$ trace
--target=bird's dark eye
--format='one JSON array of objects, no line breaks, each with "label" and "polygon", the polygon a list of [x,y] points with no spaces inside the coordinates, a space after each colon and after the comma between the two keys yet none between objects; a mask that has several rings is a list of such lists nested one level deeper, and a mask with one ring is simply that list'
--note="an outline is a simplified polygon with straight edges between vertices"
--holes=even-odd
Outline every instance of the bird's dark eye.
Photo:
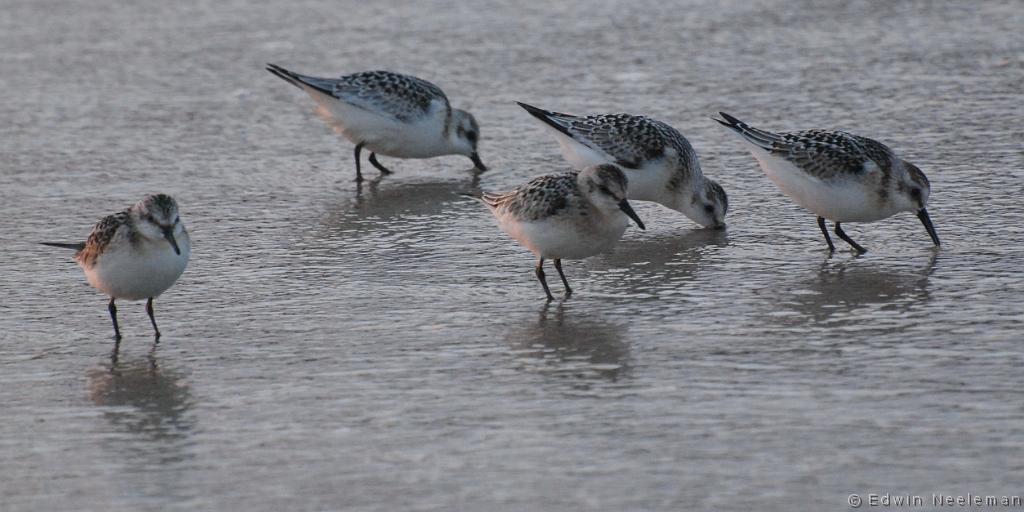
[{"label": "bird's dark eye", "polygon": [[915,198],[920,198],[921,194],[921,189],[919,188],[912,188],[910,192],[911,196]]},{"label": "bird's dark eye", "polygon": [[174,224],[178,224],[180,221],[180,216],[176,216],[174,223]]},{"label": "bird's dark eye", "polygon": [[704,206],[704,210],[708,213],[713,213],[714,211],[714,206],[709,204],[707,204]]},{"label": "bird's dark eye", "polygon": [[599,190],[603,193],[608,195],[612,195],[612,192],[607,187],[602,185],[602,186],[599,187]]}]

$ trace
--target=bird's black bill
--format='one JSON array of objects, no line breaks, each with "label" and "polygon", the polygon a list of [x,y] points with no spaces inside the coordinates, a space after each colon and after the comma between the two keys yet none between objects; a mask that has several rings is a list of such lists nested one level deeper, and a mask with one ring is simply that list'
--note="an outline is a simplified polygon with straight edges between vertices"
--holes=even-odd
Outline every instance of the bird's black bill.
[{"label": "bird's black bill", "polygon": [[926,229],[936,247],[940,245],[940,241],[935,229],[929,216],[925,208],[921,208],[918,212],[917,216]]},{"label": "bird's black bill", "polygon": [[475,151],[469,156],[473,162],[476,169],[482,172],[487,170],[487,167],[484,165],[479,156]]},{"label": "bird's black bill", "polygon": [[162,229],[162,231],[164,236],[168,241],[174,249],[176,254],[180,255],[181,251],[173,234],[173,227],[166,227]]},{"label": "bird's black bill", "polygon": [[640,219],[636,213],[626,199],[624,199],[618,203],[619,208],[639,226],[641,230],[646,230],[644,223]]}]

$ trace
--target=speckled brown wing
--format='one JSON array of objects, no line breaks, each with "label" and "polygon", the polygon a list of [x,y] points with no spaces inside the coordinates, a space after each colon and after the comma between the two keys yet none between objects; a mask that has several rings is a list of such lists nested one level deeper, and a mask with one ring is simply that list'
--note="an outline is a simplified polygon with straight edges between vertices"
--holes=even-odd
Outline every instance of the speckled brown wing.
[{"label": "speckled brown wing", "polygon": [[133,236],[134,231],[131,225],[132,221],[128,209],[102,218],[96,225],[89,236],[83,248],[75,254],[75,259],[87,267],[92,267],[99,256],[113,240],[119,236]]}]

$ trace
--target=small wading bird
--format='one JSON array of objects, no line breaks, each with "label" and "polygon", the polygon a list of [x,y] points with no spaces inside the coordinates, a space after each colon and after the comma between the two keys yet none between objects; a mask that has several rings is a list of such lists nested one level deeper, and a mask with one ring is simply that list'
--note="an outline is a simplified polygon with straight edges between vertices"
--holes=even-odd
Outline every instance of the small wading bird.
[{"label": "small wading bird", "polygon": [[266,70],[307,92],[318,104],[317,112],[338,133],[355,144],[356,182],[362,181],[360,153],[364,147],[370,151],[369,162],[384,175],[392,172],[377,161],[376,154],[400,158],[427,158],[452,154],[468,156],[478,171],[486,170],[477,152],[480,133],[479,125],[470,113],[451,107],[443,91],[434,84],[412,76],[385,71],[368,71],[347,75],[336,79],[311,77],[292,72],[273,64],[268,64]]},{"label": "small wading bird", "polygon": [[701,226],[724,229],[728,203],[726,192],[718,183],[703,176],[697,154],[685,137],[672,127],[662,122],[642,116],[626,114],[610,114],[579,116],[548,111],[521,102],[517,103],[551,130],[559,144],[564,158],[575,169],[606,163],[615,163],[623,169],[629,181],[628,199],[655,202],[682,213]]},{"label": "small wading bird", "polygon": [[627,178],[617,166],[606,164],[587,168],[580,172],[539,176],[510,192],[502,194],[483,193],[480,197],[464,194],[486,204],[496,218],[501,229],[539,257],[535,271],[549,301],[554,299],[547,284],[543,268],[544,258],[552,259],[565,288],[565,296],[570,296],[572,291],[562,270],[561,259],[581,259],[611,250],[627,228],[629,219],[633,219],[642,230],[646,228],[626,199]]},{"label": "small wading bird", "polygon": [[930,191],[929,181],[918,167],[897,157],[890,148],[874,140],[840,131],[811,130],[788,133],[774,133],[752,127],[728,114],[720,112],[722,119],[713,119],[743,137],[764,172],[783,192],[801,206],[816,214],[819,226],[831,251],[835,250],[825,223],[826,219],[835,222],[835,233],[861,255],[866,249],[851,239],[841,228],[842,222],[871,222],[884,219],[903,211],[915,212],[936,246],[940,241],[926,209]]},{"label": "small wading bird", "polygon": [[117,342],[121,340],[115,305],[115,299],[139,300],[147,299],[146,309],[158,341],[161,336],[154,317],[153,300],[173,285],[186,268],[190,254],[190,238],[179,216],[177,202],[167,194],[156,194],[147,196],[130,208],[104,218],[98,222],[85,243],[64,243],[42,242],[46,245],[76,250],[75,259],[84,271],[90,285],[111,297],[108,306]]}]

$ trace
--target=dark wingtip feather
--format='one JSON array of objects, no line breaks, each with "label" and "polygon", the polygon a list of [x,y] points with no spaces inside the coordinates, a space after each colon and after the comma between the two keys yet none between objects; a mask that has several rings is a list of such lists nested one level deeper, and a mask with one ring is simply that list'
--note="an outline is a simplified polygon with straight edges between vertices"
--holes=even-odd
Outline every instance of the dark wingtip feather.
[{"label": "dark wingtip feather", "polygon": [[297,87],[301,88],[301,84],[297,82],[296,78],[292,76],[292,73],[281,67],[271,63],[268,63],[265,69],[269,72],[291,84]]},{"label": "dark wingtip feather", "polygon": [[569,137],[574,138],[572,133],[569,132],[566,127],[553,120],[552,116],[574,117],[567,114],[562,114],[555,112],[544,110],[522,102],[517,101],[515,102],[533,116],[548,125]]},{"label": "dark wingtip feather", "polygon": [[42,245],[76,250],[77,251],[84,249],[86,244],[81,242],[79,243],[69,243],[47,242],[38,242]]},{"label": "dark wingtip feather", "polygon": [[712,118],[724,126],[735,132],[749,142],[770,153],[776,151],[776,144],[780,141],[779,136],[773,133],[750,126],[731,115],[724,112],[718,112],[725,119],[723,120]]},{"label": "dark wingtip feather", "polygon": [[725,112],[718,112],[722,119],[720,119],[713,117],[711,119],[728,128],[746,137],[750,127],[735,117]]},{"label": "dark wingtip feather", "polygon": [[548,121],[548,117],[551,113],[543,109],[518,101],[516,102],[519,106],[535,117],[542,120],[546,122]]},{"label": "dark wingtip feather", "polygon": [[720,111],[719,110],[719,115],[731,122],[739,122],[739,120],[733,116],[727,113]]},{"label": "dark wingtip feather", "polygon": [[333,95],[333,91],[316,84],[311,81],[312,77],[307,77],[288,70],[280,66],[268,62],[266,69],[277,76],[299,88],[309,87],[327,95]]},{"label": "dark wingtip feather", "polygon": [[735,117],[727,113],[719,111],[719,114],[725,121],[727,123],[727,126],[733,126],[738,127],[746,124]]}]

